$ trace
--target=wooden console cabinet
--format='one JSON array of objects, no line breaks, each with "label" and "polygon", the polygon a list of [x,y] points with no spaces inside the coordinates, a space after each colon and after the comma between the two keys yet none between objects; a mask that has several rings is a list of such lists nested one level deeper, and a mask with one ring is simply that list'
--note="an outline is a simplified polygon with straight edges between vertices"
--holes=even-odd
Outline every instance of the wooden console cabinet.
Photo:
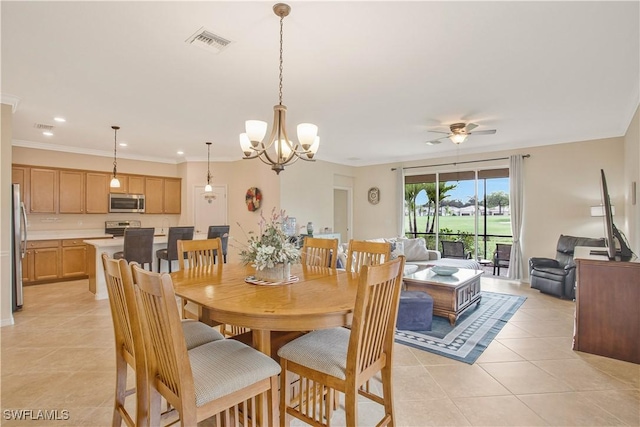
[{"label": "wooden console cabinet", "polygon": [[606,257],[589,255],[590,248],[578,247],[575,253],[577,270],[576,307],[575,330],[573,349],[575,350],[640,364],[640,262],[624,262],[608,261]]}]

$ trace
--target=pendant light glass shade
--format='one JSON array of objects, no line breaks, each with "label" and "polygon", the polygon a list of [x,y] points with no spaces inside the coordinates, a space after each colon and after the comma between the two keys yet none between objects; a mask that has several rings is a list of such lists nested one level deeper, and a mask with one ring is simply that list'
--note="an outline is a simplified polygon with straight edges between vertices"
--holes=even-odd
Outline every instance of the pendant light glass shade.
[{"label": "pendant light glass shade", "polygon": [[118,126],[114,126],[110,127],[114,130],[114,151],[113,172],[113,176],[110,182],[110,188],[120,188],[121,185],[119,180],[117,177],[117,131],[121,128]]}]

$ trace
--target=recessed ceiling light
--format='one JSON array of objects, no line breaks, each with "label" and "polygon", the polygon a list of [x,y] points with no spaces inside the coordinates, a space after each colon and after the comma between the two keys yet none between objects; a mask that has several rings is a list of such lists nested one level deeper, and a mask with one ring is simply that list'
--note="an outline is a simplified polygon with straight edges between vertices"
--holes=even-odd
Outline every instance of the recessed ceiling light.
[{"label": "recessed ceiling light", "polygon": [[56,117],[55,116],[54,121],[59,122],[66,122],[66,119],[62,117]]},{"label": "recessed ceiling light", "polygon": [[53,136],[53,133],[49,131],[43,131],[42,134],[46,136]]},{"label": "recessed ceiling light", "polygon": [[120,141],[119,146],[123,147],[127,147],[128,145],[129,144],[125,142],[121,142]]},{"label": "recessed ceiling light", "polygon": [[184,151],[177,151],[178,156],[179,155],[183,155],[184,153]]}]

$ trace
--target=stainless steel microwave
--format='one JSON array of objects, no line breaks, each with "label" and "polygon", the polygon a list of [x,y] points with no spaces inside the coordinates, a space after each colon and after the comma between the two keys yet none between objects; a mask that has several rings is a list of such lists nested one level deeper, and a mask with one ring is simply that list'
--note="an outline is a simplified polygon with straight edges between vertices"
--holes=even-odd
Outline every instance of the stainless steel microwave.
[{"label": "stainless steel microwave", "polygon": [[116,213],[145,213],[145,196],[142,194],[123,194],[109,193],[109,212]]}]

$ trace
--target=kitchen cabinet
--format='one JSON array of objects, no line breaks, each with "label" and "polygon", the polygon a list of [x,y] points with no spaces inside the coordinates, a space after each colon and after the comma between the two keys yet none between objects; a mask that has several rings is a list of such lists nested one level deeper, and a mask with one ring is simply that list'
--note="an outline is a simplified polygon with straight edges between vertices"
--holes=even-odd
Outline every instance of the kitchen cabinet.
[{"label": "kitchen cabinet", "polygon": [[61,278],[84,277],[87,273],[87,245],[83,243],[81,239],[66,239],[61,241]]},{"label": "kitchen cabinet", "polygon": [[20,184],[20,192],[21,202],[24,203],[26,209],[28,209],[28,205],[29,183],[29,168],[20,166],[12,166],[12,183]]},{"label": "kitchen cabinet", "polygon": [[58,213],[84,213],[85,209],[85,172],[73,170],[60,170],[58,173],[59,181],[58,204]]},{"label": "kitchen cabinet", "polygon": [[86,197],[85,201],[86,205],[86,213],[96,214],[97,213],[104,214],[108,213],[108,202],[109,186],[111,175],[106,173],[92,172],[86,172]]},{"label": "kitchen cabinet", "polygon": [[146,203],[145,212],[147,214],[160,214],[164,213],[163,198],[164,200],[164,179],[159,177],[145,177],[145,205]]},{"label": "kitchen cabinet", "polygon": [[136,175],[122,175],[118,174],[118,178],[121,184],[120,188],[110,188],[110,193],[125,194],[145,194],[145,177]]},{"label": "kitchen cabinet", "polygon": [[29,213],[58,213],[58,170],[32,167],[29,174],[29,192],[30,200]]},{"label": "kitchen cabinet", "polygon": [[31,260],[33,261],[30,266],[28,281],[38,281],[55,280],[60,276],[59,261],[60,251],[59,244],[59,240],[45,240],[41,241],[35,241],[27,242],[27,247],[31,252]]},{"label": "kitchen cabinet", "polygon": [[128,178],[128,193],[133,194],[145,194],[145,176],[133,176],[129,175]]},{"label": "kitchen cabinet", "polygon": [[145,201],[146,205],[145,214],[181,214],[181,178],[145,177]]},{"label": "kitchen cabinet", "polygon": [[164,178],[164,184],[163,205],[164,209],[163,213],[168,214],[181,214],[181,179]]}]

